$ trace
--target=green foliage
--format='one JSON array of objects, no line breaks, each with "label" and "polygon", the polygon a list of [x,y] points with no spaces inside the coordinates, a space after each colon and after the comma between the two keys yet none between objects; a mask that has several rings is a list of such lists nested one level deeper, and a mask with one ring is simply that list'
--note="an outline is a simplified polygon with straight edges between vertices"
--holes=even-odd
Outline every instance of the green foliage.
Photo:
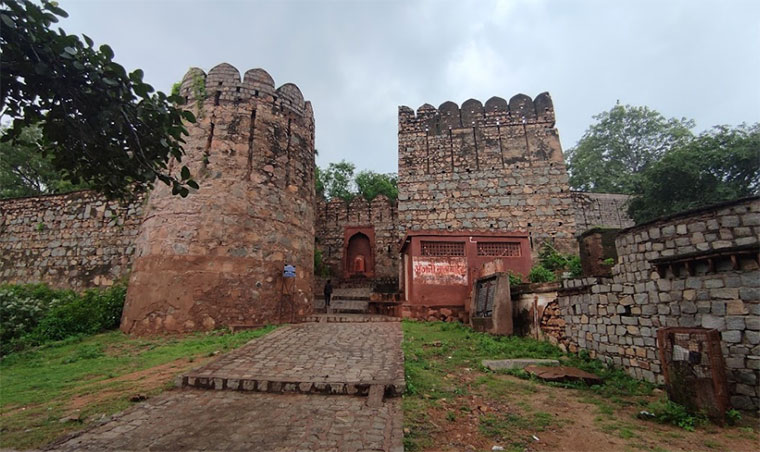
[{"label": "green foliage", "polygon": [[[20,133],[14,143],[0,140],[0,198],[31,196],[49,193],[61,193],[86,188],[86,184],[75,185],[65,179],[54,166],[52,156],[44,154],[42,148],[42,133],[40,127],[35,124],[24,128]],[[4,136],[9,131],[5,129],[0,134]]]},{"label": "green foliage", "polygon": [[537,264],[533,266],[528,276],[529,281],[533,283],[551,282],[556,280],[556,276],[554,272],[546,268],[541,264]]},{"label": "green foliage", "polygon": [[67,17],[67,13],[49,0],[34,2],[30,0],[0,0],[0,18],[3,28],[0,38],[2,50],[0,99],[4,115],[12,120],[12,126],[1,140],[16,145],[27,127],[38,124],[42,134],[42,156],[48,156],[52,165],[62,178],[76,185],[84,183],[109,196],[129,198],[137,191],[151,188],[156,179],[172,187],[172,193],[186,196],[194,183],[183,168],[181,177],[171,174],[167,168],[171,158],[182,160],[184,138],[188,133],[182,121],[195,122],[194,114],[174,107],[184,102],[180,96],[168,96],[143,82],[143,71],[138,69],[129,73],[113,60],[114,52],[107,44],[96,48],[92,39],[85,35],[81,38],[53,28],[59,17]]},{"label": "green foliage", "polygon": [[314,272],[315,276],[323,277],[329,277],[331,272],[329,266],[326,265],[323,260],[323,254],[321,250],[315,247],[314,260]]},{"label": "green foliage", "polygon": [[357,173],[353,181],[357,187],[359,195],[370,201],[379,195],[384,195],[394,202],[398,198],[398,193],[397,176],[394,174],[380,174],[368,170]]},{"label": "green foliage", "polygon": [[518,285],[523,284],[522,276],[519,274],[511,272],[513,271],[508,271],[508,275],[510,287],[513,287]]},{"label": "green foliage", "polygon": [[352,163],[343,160],[338,163],[330,163],[327,169],[317,172],[317,191],[321,187],[321,191],[328,199],[337,198],[346,201],[350,201],[355,195],[352,185],[352,180],[356,166]]},{"label": "green foliage", "polygon": [[398,196],[398,190],[397,175],[393,173],[382,174],[367,170],[361,171],[354,176],[355,164],[343,160],[338,163],[330,163],[326,169],[315,168],[315,187],[316,193],[329,199],[336,198],[349,201],[358,195],[369,201],[380,195],[384,195],[392,201],[396,200]]},{"label": "green foliage", "polygon": [[686,119],[667,119],[657,112],[644,107],[617,104],[611,110],[594,116],[596,122],[589,127],[576,146],[567,150],[566,155],[570,177],[570,184],[574,189],[593,192],[622,193],[635,193],[639,185],[638,178],[640,174],[670,150],[688,142],[692,136],[690,129],[694,127],[694,122]]},{"label": "green foliage", "polygon": [[611,267],[615,265],[615,259],[610,257],[603,260],[602,264],[606,266]]},{"label": "green foliage", "polygon": [[[539,252],[539,257],[540,267],[546,270],[553,272],[555,275],[564,271],[569,271],[573,278],[581,276],[582,270],[579,256],[575,255],[563,254],[556,250],[550,242],[544,242]],[[544,270],[538,269],[536,277],[541,278]],[[531,281],[534,282],[547,282],[545,281]],[[556,277],[548,280],[553,281]]]},{"label": "green foliage", "polygon": [[690,142],[666,154],[642,173],[640,187],[635,198],[630,201],[628,212],[637,223],[643,223],[659,217],[720,202],[753,195],[760,193],[760,122],[751,126],[742,125],[733,129],[723,126],[701,134]]},{"label": "green foliage", "polygon": [[733,426],[737,424],[741,421],[742,417],[741,413],[737,410],[733,409],[729,409],[725,414],[726,420],[728,424]]},{"label": "green foliage", "polygon": [[696,426],[706,423],[706,419],[704,415],[690,413],[685,407],[665,398],[651,403],[647,406],[647,410],[655,415],[655,420],[661,423],[676,425],[688,431],[694,431]]},{"label": "green foliage", "polygon": [[90,289],[79,295],[70,290],[55,290],[41,284],[34,285],[5,285],[0,287],[0,353],[4,355],[12,351],[74,336],[94,334],[100,331],[117,328],[119,324],[126,292],[126,288],[120,284],[104,290]]},{"label": "green foliage", "polygon": [[171,96],[179,96],[182,82],[176,82],[172,85],[171,92]]}]

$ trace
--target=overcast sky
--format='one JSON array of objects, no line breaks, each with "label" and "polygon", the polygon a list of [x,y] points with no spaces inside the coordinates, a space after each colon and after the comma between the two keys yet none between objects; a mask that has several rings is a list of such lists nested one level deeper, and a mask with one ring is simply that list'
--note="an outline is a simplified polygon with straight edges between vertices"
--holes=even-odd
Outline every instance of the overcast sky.
[{"label": "overcast sky", "polygon": [[60,4],[71,15],[60,24],[69,33],[85,34],[114,48],[116,60],[128,69],[143,68],[147,82],[166,92],[193,65],[207,70],[225,61],[242,71],[261,66],[272,75],[277,86],[289,82],[297,84],[314,107],[319,166],[345,159],[356,163],[358,168],[395,173],[397,166],[397,107],[404,104],[414,109],[426,102],[436,106],[450,99],[460,105],[469,98],[509,97],[520,92],[533,97],[544,90],[552,93],[563,150],[574,146],[596,114],[612,107],[617,102],[648,106],[667,116],[696,119],[698,131],[715,125],[760,122],[760,1],[662,1],[526,1],[276,1],[60,0]]}]

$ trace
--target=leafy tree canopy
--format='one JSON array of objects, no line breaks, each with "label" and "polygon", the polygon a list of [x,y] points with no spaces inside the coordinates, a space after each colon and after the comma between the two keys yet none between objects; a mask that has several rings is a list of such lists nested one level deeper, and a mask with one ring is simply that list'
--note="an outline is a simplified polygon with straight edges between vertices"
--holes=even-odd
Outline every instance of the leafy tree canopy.
[{"label": "leafy tree canopy", "polygon": [[646,168],[641,175],[640,188],[636,196],[629,203],[629,214],[638,224],[663,216],[720,202],[758,194],[760,190],[760,123],[750,126],[742,125],[733,129],[726,126],[719,126],[701,134],[690,142],[667,153],[658,161]]},{"label": "leafy tree canopy", "polygon": [[14,144],[0,140],[0,198],[31,196],[49,193],[61,193],[89,187],[85,184],[75,185],[69,181],[62,178],[60,173],[53,165],[51,156],[43,154],[41,150],[42,133],[38,126],[30,126],[22,130]]},{"label": "leafy tree canopy", "polygon": [[41,152],[61,175],[75,185],[83,182],[111,197],[130,197],[134,191],[151,188],[156,178],[172,186],[174,194],[187,195],[190,188],[198,188],[186,167],[182,167],[179,175],[172,175],[167,168],[171,158],[181,159],[184,153],[182,146],[187,132],[182,121],[195,122],[193,114],[176,107],[184,100],[179,96],[168,96],[143,82],[143,72],[139,69],[129,73],[113,60],[114,53],[107,44],[95,49],[93,39],[83,35],[83,40],[60,29],[53,31],[50,27],[68,14],[50,0],[43,0],[38,4],[28,0],[0,0],[0,44],[2,51],[0,62],[0,101],[3,115],[12,119],[12,126],[1,140],[16,145],[23,145],[22,133],[28,125],[39,124],[41,133]]},{"label": "leafy tree canopy", "polygon": [[358,189],[358,193],[367,200],[370,201],[379,195],[384,195],[391,200],[397,199],[398,193],[397,176],[394,174],[381,174],[368,170],[358,172],[354,179],[356,185]]},{"label": "leafy tree canopy", "polygon": [[668,151],[689,141],[693,136],[690,129],[694,127],[694,122],[686,119],[667,119],[657,112],[644,107],[617,104],[611,110],[594,116],[596,123],[592,124],[575,147],[566,152],[571,187],[582,191],[616,193],[635,193],[637,189],[637,177],[654,162],[658,160]]},{"label": "leafy tree canopy", "polygon": [[381,194],[394,201],[398,196],[397,177],[394,173],[384,174],[378,173],[368,170],[361,171],[354,176],[355,167],[353,163],[343,160],[338,163],[330,163],[326,169],[316,168],[316,190],[318,194],[329,199],[337,198],[346,201],[352,200],[355,196],[359,195],[369,201]]}]

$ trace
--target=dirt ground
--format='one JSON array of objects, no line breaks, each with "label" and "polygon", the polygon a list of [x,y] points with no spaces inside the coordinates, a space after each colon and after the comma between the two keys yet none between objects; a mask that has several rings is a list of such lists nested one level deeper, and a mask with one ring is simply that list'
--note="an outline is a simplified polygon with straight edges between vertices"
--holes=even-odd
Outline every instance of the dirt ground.
[{"label": "dirt ground", "polygon": [[[507,375],[492,375],[487,377],[475,371],[468,375],[450,376],[451,383],[470,388],[468,394],[451,399],[439,399],[428,413],[428,421],[436,431],[431,436],[432,444],[425,445],[424,450],[492,450],[493,446],[501,446],[507,451],[657,451],[760,451],[758,418],[745,415],[739,426],[721,427],[710,424],[697,427],[696,431],[690,432],[675,426],[637,419],[637,415],[646,403],[662,397],[661,390],[651,396],[629,399],[617,398],[611,401],[587,391],[540,384]],[[479,391],[478,387],[488,386],[487,390]]]}]

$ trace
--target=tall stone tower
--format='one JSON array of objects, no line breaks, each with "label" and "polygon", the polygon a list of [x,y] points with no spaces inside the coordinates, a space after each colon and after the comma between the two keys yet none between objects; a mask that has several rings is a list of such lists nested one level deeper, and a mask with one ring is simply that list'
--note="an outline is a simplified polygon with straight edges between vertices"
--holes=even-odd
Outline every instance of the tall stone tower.
[{"label": "tall stone tower", "polygon": [[553,104],[549,93],[541,93],[533,99],[523,94],[514,95],[509,101],[494,96],[484,104],[474,99],[467,100],[460,107],[452,102],[445,102],[437,108],[425,103],[415,111],[405,106],[399,107],[399,205],[399,223],[406,232],[423,231],[455,232],[459,231],[518,232],[528,233],[534,257],[543,241],[549,241],[565,252],[576,252],[574,209],[555,120]]},{"label": "tall stone tower", "polygon": [[[212,68],[207,75],[200,69],[192,68],[183,78],[180,94],[187,98],[187,107],[196,113],[198,123],[188,125],[187,154],[182,163],[189,167],[200,188],[184,199],[172,195],[169,187],[159,183],[151,193],[136,245],[136,258],[130,280],[121,327],[123,331],[136,334],[198,330],[233,325],[252,325],[289,321],[292,314],[307,314],[311,309],[314,247],[314,123],[312,107],[294,84],[287,83],[276,89],[273,79],[262,69],[248,70],[241,79],[237,69],[225,63]],[[287,263],[296,266],[296,278],[283,278],[283,268]],[[172,170],[177,172],[180,166],[175,163]]]}]

